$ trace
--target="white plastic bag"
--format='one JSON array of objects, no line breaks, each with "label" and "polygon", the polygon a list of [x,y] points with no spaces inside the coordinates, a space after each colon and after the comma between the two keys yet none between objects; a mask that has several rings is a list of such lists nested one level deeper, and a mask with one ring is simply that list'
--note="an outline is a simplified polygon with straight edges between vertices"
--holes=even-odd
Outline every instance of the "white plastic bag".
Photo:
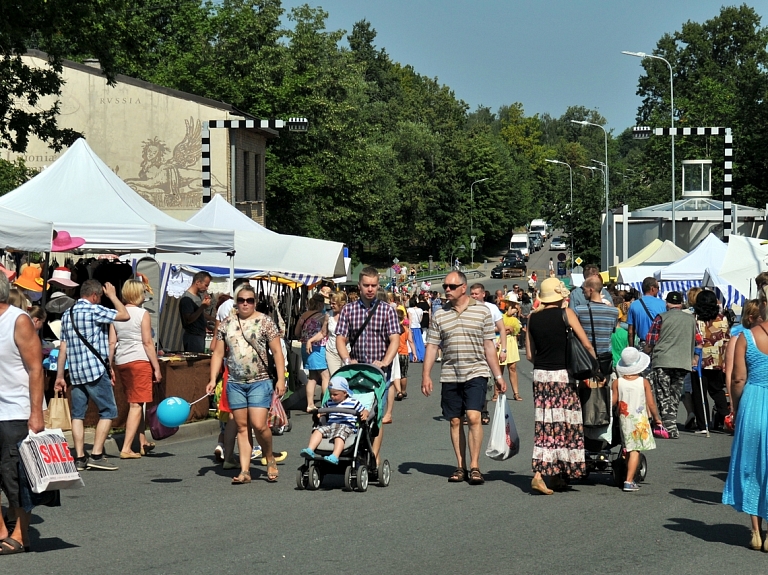
[{"label": "white plastic bag", "polygon": [[83,486],[83,482],[76,468],[75,462],[61,429],[46,429],[38,434],[31,433],[21,443],[19,451],[31,488],[34,493],[64,489],[79,488]]},{"label": "white plastic bag", "polygon": [[519,438],[511,412],[508,408],[506,394],[499,394],[497,401],[494,416],[491,427],[490,435],[486,451],[486,455],[490,458],[496,460],[504,460],[512,457],[519,452]]}]

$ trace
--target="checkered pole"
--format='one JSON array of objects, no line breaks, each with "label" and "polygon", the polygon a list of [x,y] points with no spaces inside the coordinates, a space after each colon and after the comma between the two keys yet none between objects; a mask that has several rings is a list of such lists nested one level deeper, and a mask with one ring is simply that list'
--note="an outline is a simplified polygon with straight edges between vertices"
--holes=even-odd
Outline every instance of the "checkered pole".
[{"label": "checkered pole", "polygon": [[243,128],[282,129],[287,127],[290,132],[306,132],[308,128],[308,120],[304,118],[290,118],[286,121],[278,119],[244,120],[212,120],[203,122],[201,131],[202,173],[203,203],[208,203],[211,199],[211,166],[210,129],[227,128],[236,129]]},{"label": "checkered pole", "polygon": [[713,127],[656,128],[642,126],[633,128],[633,135],[635,139],[648,139],[651,135],[660,136],[724,136],[725,143],[724,154],[725,158],[724,165],[723,225],[723,241],[727,243],[732,233],[733,222],[732,213],[732,185],[733,141],[731,128]]}]

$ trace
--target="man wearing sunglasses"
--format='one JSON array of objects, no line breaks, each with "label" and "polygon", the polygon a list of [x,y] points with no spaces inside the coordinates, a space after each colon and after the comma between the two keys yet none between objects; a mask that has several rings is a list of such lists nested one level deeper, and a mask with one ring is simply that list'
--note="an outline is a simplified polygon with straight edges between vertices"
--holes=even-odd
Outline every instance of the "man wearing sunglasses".
[{"label": "man wearing sunglasses", "polygon": [[[366,267],[360,272],[358,284],[360,299],[344,306],[339,313],[336,330],[336,344],[338,354],[344,365],[352,363],[369,363],[384,371],[390,386],[391,365],[398,353],[400,337],[400,325],[394,308],[377,300],[377,292],[379,288],[379,274],[375,267]],[[380,429],[372,447],[378,463],[380,450],[384,432]],[[387,392],[383,396],[383,405],[379,408],[386,412]],[[372,479],[377,477],[376,470],[369,470],[373,475]],[[351,346],[350,350],[346,349],[349,341]]]},{"label": "man wearing sunglasses", "polygon": [[[428,397],[433,391],[431,373],[439,344],[443,349],[443,359],[441,373],[441,404],[443,416],[450,420],[450,436],[458,464],[457,468],[449,478],[449,482],[461,482],[467,479],[470,484],[477,485],[485,482],[479,468],[479,460],[483,437],[481,414],[485,404],[486,386],[490,371],[495,379],[497,390],[501,393],[506,393],[506,385],[501,374],[495,344],[496,330],[490,312],[486,306],[467,295],[467,278],[462,272],[454,271],[447,276],[443,285],[448,303],[434,314],[428,336],[422,378],[422,393]],[[466,413],[469,427],[468,442],[465,438],[462,420]],[[465,445],[469,446],[470,463],[467,471]]]}]

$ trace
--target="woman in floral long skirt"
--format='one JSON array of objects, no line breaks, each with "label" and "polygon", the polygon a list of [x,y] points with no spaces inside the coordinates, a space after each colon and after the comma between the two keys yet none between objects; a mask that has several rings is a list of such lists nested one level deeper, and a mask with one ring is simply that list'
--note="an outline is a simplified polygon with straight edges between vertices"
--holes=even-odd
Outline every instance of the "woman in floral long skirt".
[{"label": "woman in floral long skirt", "polygon": [[[548,278],[542,282],[539,298],[541,305],[529,318],[526,336],[526,356],[534,364],[533,381],[533,390],[535,413],[534,446],[532,460],[533,479],[531,485],[533,491],[548,495],[553,493],[552,489],[561,490],[567,488],[569,480],[579,478],[585,474],[584,433],[581,407],[576,384],[570,377],[566,369],[566,327],[563,317],[564,312],[574,333],[589,352],[594,355],[593,347],[572,309],[563,309],[563,302],[570,292],[558,278]],[[550,477],[550,486],[546,484],[544,477]]]}]

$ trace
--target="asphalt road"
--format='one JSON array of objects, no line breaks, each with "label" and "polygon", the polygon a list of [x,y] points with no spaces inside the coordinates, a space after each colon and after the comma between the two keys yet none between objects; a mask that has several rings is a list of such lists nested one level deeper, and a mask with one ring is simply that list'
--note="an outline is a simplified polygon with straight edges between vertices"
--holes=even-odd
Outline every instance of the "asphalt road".
[{"label": "asphalt road", "polygon": [[419,393],[421,364],[412,364],[409,397],[395,406],[393,425],[387,426],[383,452],[393,465],[393,477],[387,489],[371,485],[367,493],[343,492],[341,479],[328,481],[319,491],[297,491],[294,478],[300,448],[306,445],[311,425],[308,415],[293,413],[294,430],[277,440],[277,448],[290,451],[277,484],[268,484],[262,467],[254,467],[252,485],[230,486],[233,473],[213,464],[211,438],[159,445],[158,454],[133,461],[121,461],[119,472],[84,471],[85,489],[63,492],[63,507],[35,509],[32,529],[34,553],[3,558],[3,573],[178,573],[183,575],[251,571],[291,574],[332,573],[619,573],[703,573],[721,569],[745,574],[764,570],[766,557],[745,547],[749,537],[748,518],[719,503],[729,457],[730,437],[719,433],[709,438],[683,433],[679,440],[661,442],[657,450],[648,453],[648,476],[639,493],[622,493],[607,475],[594,475],[568,492],[550,496],[530,495],[532,434],[531,366],[524,360],[519,367],[523,402],[509,402],[523,443],[520,454],[501,463],[482,456],[481,463],[487,482],[482,486],[448,483],[446,479],[455,466],[448,437],[448,424],[440,417],[439,396],[425,398]]}]

